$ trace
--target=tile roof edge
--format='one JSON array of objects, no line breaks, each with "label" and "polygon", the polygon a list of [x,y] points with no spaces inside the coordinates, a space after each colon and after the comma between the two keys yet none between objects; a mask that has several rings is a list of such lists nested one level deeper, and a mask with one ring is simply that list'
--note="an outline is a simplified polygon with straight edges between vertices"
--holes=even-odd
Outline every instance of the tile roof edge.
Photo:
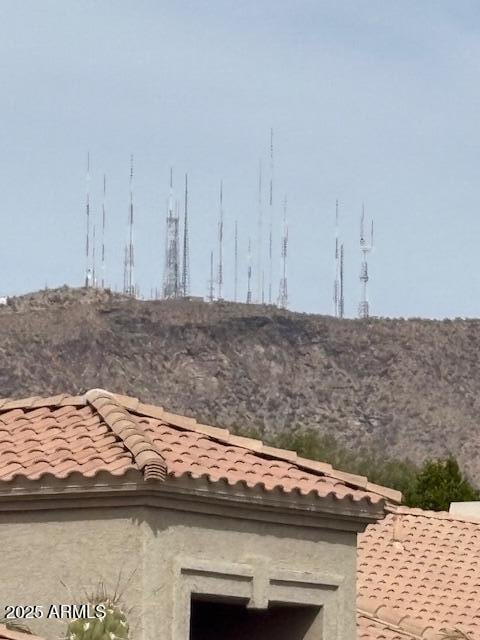
[{"label": "tile roof edge", "polygon": [[8,640],[43,640],[41,637],[28,633],[13,629],[8,628],[5,624],[0,624],[0,639],[4,638]]},{"label": "tile roof edge", "polygon": [[134,398],[113,394],[122,405],[125,399],[128,404],[124,405],[136,414],[157,419],[162,419],[177,427],[203,434],[222,443],[240,447],[273,459],[290,462],[300,468],[310,472],[319,473],[332,479],[341,481],[355,489],[362,490],[378,495],[397,504],[403,500],[401,492],[369,482],[366,477],[334,469],[331,464],[325,462],[312,460],[301,457],[296,452],[267,445],[261,440],[232,434],[229,430],[199,423],[193,418],[183,416],[169,412],[158,406],[143,403]]},{"label": "tile roof edge", "polygon": [[448,521],[480,525],[480,518],[461,516],[445,511],[437,511],[425,510],[418,508],[409,507],[402,505],[388,505],[386,509],[389,513],[396,515],[408,515]]},{"label": "tile roof edge", "polygon": [[4,398],[0,398],[0,413],[2,413],[16,409],[33,409],[41,407],[79,406],[85,406],[86,402],[85,395],[56,394],[56,395],[43,398],[39,396],[32,396],[20,399]]},{"label": "tile roof edge", "polygon": [[[45,398],[34,396],[18,400],[8,398],[0,399],[0,414],[14,409],[33,409],[41,407],[81,406],[92,405],[112,430],[124,443],[143,472],[145,479],[164,479],[167,472],[165,460],[147,435],[136,422],[135,415],[149,417],[164,420],[179,428],[196,432],[225,444],[237,446],[269,458],[292,463],[301,469],[339,481],[352,488],[379,496],[385,500],[397,503],[401,502],[401,494],[392,489],[371,483],[365,477],[334,469],[329,463],[302,458],[296,452],[269,446],[261,440],[236,435],[225,429],[198,423],[196,419],[168,412],[159,406],[143,403],[137,398],[100,389],[92,389],[81,395],[59,394]],[[114,411],[118,412],[115,424],[123,417],[124,423],[113,426],[106,416]],[[98,407],[111,405],[109,410],[101,411]],[[130,444],[125,440],[130,438]]]},{"label": "tile roof edge", "polygon": [[383,603],[370,598],[359,596],[357,599],[357,613],[383,625],[390,629],[407,635],[416,640],[433,640],[440,637],[428,623],[423,625],[417,620],[411,617],[407,614],[403,614]]},{"label": "tile roof edge", "polygon": [[153,442],[140,426],[128,409],[117,398],[114,394],[102,389],[93,389],[85,392],[85,399],[101,417],[114,434],[120,439],[133,456],[135,462],[142,471],[145,481],[158,480],[162,481],[166,479],[167,473],[167,463]]}]

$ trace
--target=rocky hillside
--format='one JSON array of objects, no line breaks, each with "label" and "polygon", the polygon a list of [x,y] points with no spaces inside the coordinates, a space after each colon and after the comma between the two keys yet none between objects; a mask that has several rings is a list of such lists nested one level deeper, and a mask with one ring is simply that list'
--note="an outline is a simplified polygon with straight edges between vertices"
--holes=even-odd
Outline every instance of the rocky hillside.
[{"label": "rocky hillside", "polygon": [[136,396],[211,423],[225,426],[252,427],[268,432],[310,426],[335,437],[350,448],[369,447],[392,457],[408,457],[417,462],[429,456],[456,455],[478,484],[480,480],[480,320],[431,321],[394,319],[348,320],[278,311],[273,307],[224,303],[207,304],[201,301],[135,301],[109,292],[63,289],[10,299],[6,306],[0,306],[0,396],[47,394],[64,391],[76,393],[92,387],[102,387]]}]

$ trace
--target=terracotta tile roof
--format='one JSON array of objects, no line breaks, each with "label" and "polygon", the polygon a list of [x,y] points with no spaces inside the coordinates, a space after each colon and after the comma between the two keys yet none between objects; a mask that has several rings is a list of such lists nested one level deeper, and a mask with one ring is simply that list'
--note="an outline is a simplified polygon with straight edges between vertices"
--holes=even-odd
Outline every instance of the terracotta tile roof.
[{"label": "terracotta tile roof", "polygon": [[188,475],[193,478],[206,478],[212,482],[223,480],[232,485],[239,482],[249,487],[260,485],[266,490],[277,488],[288,493],[296,491],[302,494],[378,504],[387,500],[400,502],[401,496],[398,492],[369,483],[366,478],[335,470],[329,464],[303,459],[294,452],[268,447],[260,441],[234,435],[223,429],[197,423],[194,419],[172,414],[159,407],[141,403],[138,399],[98,390],[92,390],[81,396],[58,395],[50,398],[29,398],[22,400],[0,400],[0,484],[23,476],[33,481],[47,474],[63,479],[76,472],[90,478],[103,471],[120,476],[133,469],[141,470],[146,480],[160,480]]},{"label": "terracotta tile roof", "polygon": [[442,630],[460,630],[474,638],[480,636],[480,520],[461,519],[450,514],[395,507],[385,519],[369,526],[359,537],[358,566],[358,581],[359,639],[364,640],[376,640],[384,637],[389,640],[402,640],[407,637],[435,640],[443,637]]},{"label": "terracotta tile roof", "polygon": [[0,624],[0,640],[43,640],[38,636],[34,635],[25,633],[18,630],[9,629],[5,624]]},{"label": "terracotta tile roof", "polygon": [[357,640],[421,640],[421,636],[415,635],[400,629],[397,625],[380,620],[368,613],[359,611],[357,617]]}]

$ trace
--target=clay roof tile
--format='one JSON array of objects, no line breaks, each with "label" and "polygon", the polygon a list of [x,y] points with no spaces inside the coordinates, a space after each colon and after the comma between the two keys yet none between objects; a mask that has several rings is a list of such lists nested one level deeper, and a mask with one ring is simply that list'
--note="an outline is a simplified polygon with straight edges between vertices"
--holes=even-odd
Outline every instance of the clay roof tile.
[{"label": "clay roof tile", "polygon": [[267,446],[261,441],[232,434],[227,430],[197,423],[195,419],[170,413],[159,407],[142,403],[137,399],[94,388],[81,396],[56,395],[45,399],[33,398],[0,402],[0,451],[6,447],[9,453],[8,459],[0,457],[0,478],[7,479],[23,474],[28,478],[37,477],[50,465],[49,473],[63,477],[76,470],[90,476],[101,471],[110,472],[114,462],[116,475],[134,468],[142,471],[145,479],[164,479],[167,473],[176,478],[188,473],[214,481],[222,480],[232,484],[243,481],[249,486],[313,496],[384,504],[385,497],[399,497],[388,489],[369,484],[365,478],[335,470],[330,464],[301,458],[294,452]]}]

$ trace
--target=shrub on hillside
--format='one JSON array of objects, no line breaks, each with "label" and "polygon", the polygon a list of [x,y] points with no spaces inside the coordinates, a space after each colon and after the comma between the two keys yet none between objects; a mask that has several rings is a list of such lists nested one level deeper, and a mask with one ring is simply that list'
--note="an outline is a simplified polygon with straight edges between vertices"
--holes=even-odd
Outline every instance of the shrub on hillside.
[{"label": "shrub on hillside", "polygon": [[479,493],[462,473],[458,463],[453,457],[442,460],[427,460],[417,474],[414,482],[405,493],[405,502],[412,507],[417,507],[428,510],[441,511],[448,511],[451,502],[475,501],[480,498]]}]

